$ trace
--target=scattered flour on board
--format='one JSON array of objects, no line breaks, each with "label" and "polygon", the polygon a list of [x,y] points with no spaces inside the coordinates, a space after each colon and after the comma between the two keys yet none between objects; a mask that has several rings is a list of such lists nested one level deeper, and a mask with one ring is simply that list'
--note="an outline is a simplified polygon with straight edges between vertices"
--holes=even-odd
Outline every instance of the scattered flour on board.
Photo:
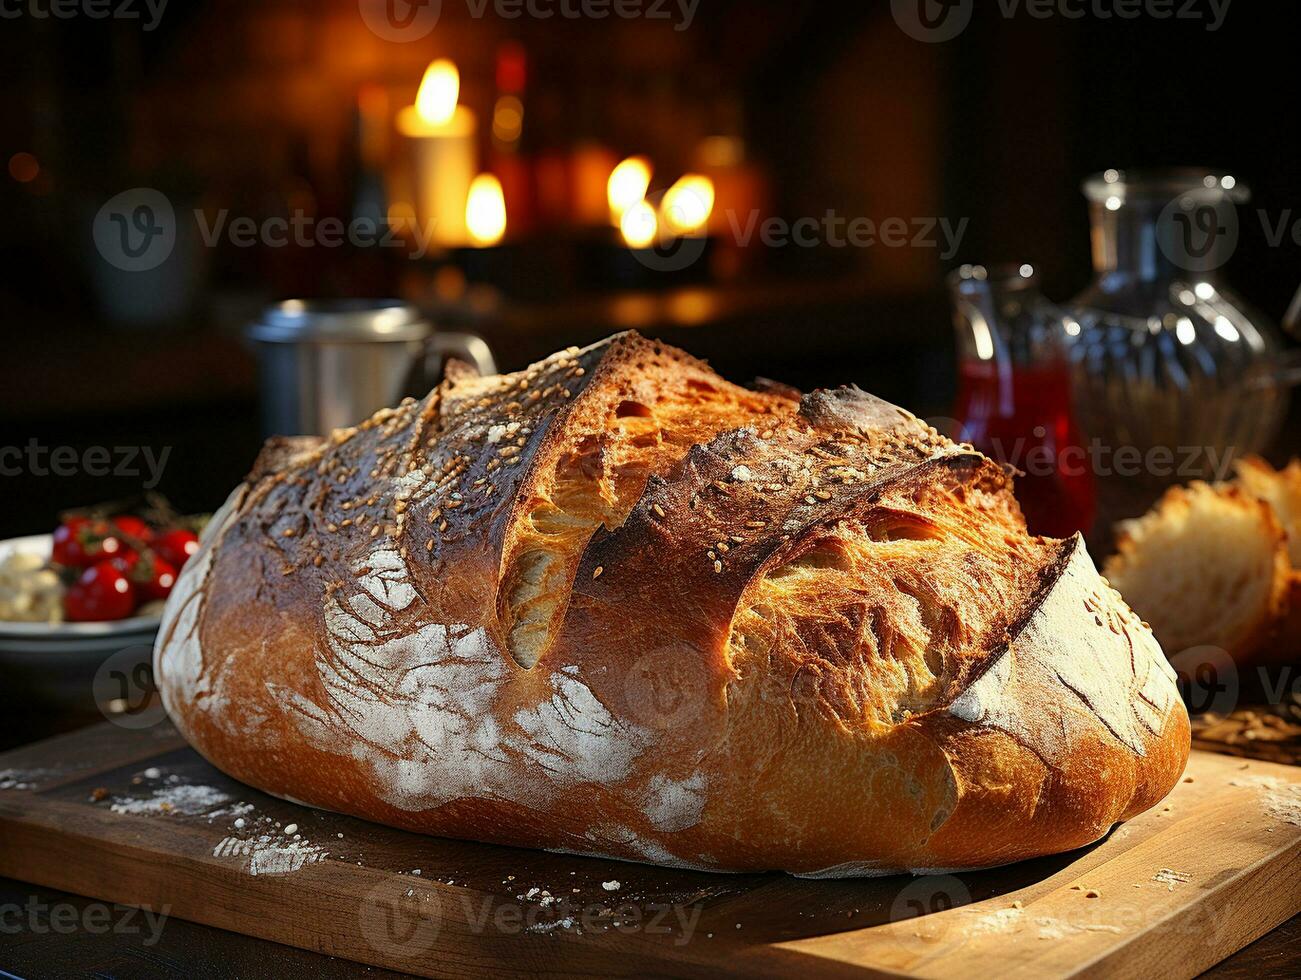
[{"label": "scattered flour on board", "polygon": [[1038,927],[1038,939],[1061,939],[1067,936],[1087,932],[1100,932],[1121,933],[1121,927],[1100,923],[1088,923],[1080,924],[1045,916],[1030,918],[1023,909],[1013,907],[990,912],[974,909],[961,909],[962,914],[977,918],[963,923],[963,931],[970,937],[1002,934],[1012,932],[1031,922]]},{"label": "scattered flour on board", "polygon": [[1007,908],[991,912],[972,909],[961,909],[962,914],[979,916],[972,920],[963,922],[963,930],[969,937],[1007,932],[1019,926],[1023,917],[1023,910],[1015,908]]},{"label": "scattered flour on board", "polygon": [[213,857],[246,859],[245,868],[251,876],[284,875],[298,871],[304,866],[322,859],[328,854],[325,850],[304,840],[291,840],[281,836],[262,835],[257,838],[242,839],[228,836],[218,843],[212,852]]},{"label": "scattered flour on board", "polygon": [[1258,790],[1265,812],[1271,816],[1293,826],[1301,826],[1301,783],[1287,782],[1277,777],[1255,776],[1246,776],[1229,780],[1229,785],[1233,786],[1254,788]]},{"label": "scattered flour on board", "polygon": [[0,790],[33,790],[45,779],[59,774],[56,770],[46,769],[11,769],[0,770]]},{"label": "scattered flour on board", "polygon": [[231,796],[213,786],[183,784],[175,784],[155,789],[150,796],[145,798],[119,797],[111,804],[112,811],[121,814],[139,815],[166,814],[197,815],[207,814],[231,801]]},{"label": "scattered flour on board", "polygon": [[1167,884],[1167,891],[1173,891],[1175,885],[1187,883],[1192,879],[1189,873],[1182,872],[1167,868],[1162,868],[1154,875],[1151,880],[1158,883]]},{"label": "scattered flour on board", "polygon": [[572,917],[567,917],[552,921],[541,921],[526,927],[530,933],[549,933],[559,928],[568,930],[574,926],[574,921]]},{"label": "scattered flour on board", "polygon": [[1123,931],[1120,926],[1097,923],[1088,923],[1081,925],[1050,917],[1039,917],[1034,920],[1039,929],[1038,938],[1042,940],[1054,940],[1085,932],[1105,932],[1119,934]]}]

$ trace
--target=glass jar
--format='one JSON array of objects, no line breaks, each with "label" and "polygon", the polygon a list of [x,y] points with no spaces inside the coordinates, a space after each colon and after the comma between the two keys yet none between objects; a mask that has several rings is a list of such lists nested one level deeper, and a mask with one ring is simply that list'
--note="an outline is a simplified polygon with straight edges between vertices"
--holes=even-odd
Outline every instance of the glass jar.
[{"label": "glass jar", "polygon": [[1237,244],[1237,205],[1249,198],[1248,189],[1229,174],[1192,169],[1133,172],[1110,170],[1087,179],[1082,186],[1089,203],[1095,280],[1068,304],[1067,334],[1078,418],[1090,444],[1090,457],[1098,479],[1100,535],[1108,538],[1113,521],[1142,514],[1169,485],[1197,478],[1220,479],[1229,476],[1235,456],[1261,451],[1274,437],[1287,406],[1288,390],[1279,377],[1281,345],[1276,329],[1230,290],[1219,273]]},{"label": "glass jar", "polygon": [[1094,515],[1093,480],[1073,413],[1065,341],[1065,317],[1041,295],[1033,268],[1027,265],[1001,267],[963,266],[948,276],[957,339],[959,388],[955,411],[957,437],[1015,470],[1014,490],[1032,533],[1062,537],[1090,529]]}]

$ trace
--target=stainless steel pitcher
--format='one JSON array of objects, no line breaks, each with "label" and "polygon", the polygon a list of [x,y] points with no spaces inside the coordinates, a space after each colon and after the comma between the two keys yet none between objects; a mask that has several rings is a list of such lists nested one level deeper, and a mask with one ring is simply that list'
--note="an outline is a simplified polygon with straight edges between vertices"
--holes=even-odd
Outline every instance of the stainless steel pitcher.
[{"label": "stainless steel pitcher", "polygon": [[263,428],[266,435],[324,435],[337,428],[353,425],[408,395],[423,395],[435,382],[443,360],[451,355],[470,363],[485,375],[497,372],[488,344],[477,335],[438,330],[412,305],[393,299],[291,300],[269,306],[246,333],[259,355]]}]

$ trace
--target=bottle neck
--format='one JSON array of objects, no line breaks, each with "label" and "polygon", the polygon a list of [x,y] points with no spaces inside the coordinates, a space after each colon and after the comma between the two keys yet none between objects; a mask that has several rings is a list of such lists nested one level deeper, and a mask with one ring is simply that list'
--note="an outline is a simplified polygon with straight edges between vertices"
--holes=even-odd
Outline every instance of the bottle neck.
[{"label": "bottle neck", "polygon": [[1013,278],[951,282],[951,295],[959,356],[961,360],[1009,370],[1014,365],[1042,364],[1059,359],[1058,340],[1055,335],[1056,315],[1042,295],[1033,279]]},{"label": "bottle neck", "polygon": [[1232,244],[1226,235],[1204,236],[1200,230],[1187,228],[1188,221],[1183,214],[1173,215],[1167,208],[1167,202],[1137,200],[1124,203],[1113,211],[1101,202],[1090,203],[1091,249],[1094,269],[1097,276],[1141,282],[1158,282],[1195,277],[1200,281],[1214,282]]}]

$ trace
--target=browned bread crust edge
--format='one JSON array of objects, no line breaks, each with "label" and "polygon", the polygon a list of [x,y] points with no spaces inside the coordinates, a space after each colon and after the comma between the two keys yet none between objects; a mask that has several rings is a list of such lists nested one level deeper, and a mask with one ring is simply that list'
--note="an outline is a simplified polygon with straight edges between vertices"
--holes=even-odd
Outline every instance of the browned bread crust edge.
[{"label": "browned bread crust edge", "polygon": [[[531,670],[514,662],[497,622],[504,571],[531,500],[577,430],[688,381],[743,399],[701,363],[653,342],[626,335],[586,350],[566,352],[514,379],[460,380],[329,441],[276,447],[214,519],[168,605],[156,650],[156,674],[168,711],[192,744],[224,771],[278,795],[421,832],[715,870],[770,870],[829,876],[986,867],[1082,846],[1166,795],[1184,769],[1189,741],[1187,717],[1157,642],[1098,576],[1079,539],[1031,547],[1052,554],[1001,642],[949,672],[925,709],[887,724],[857,722],[822,695],[768,697],[733,665],[729,627],[754,583],[847,521],[868,519],[902,492],[952,487],[1008,505],[1005,482],[992,463],[935,435],[908,413],[851,389],[746,404],[740,427],[703,442],[648,482],[617,530],[596,529],[578,554],[553,639]],[[516,419],[519,451],[502,455],[507,416]],[[375,515],[361,506],[344,511],[332,494],[374,503]],[[816,453],[843,453],[832,470]],[[409,451],[394,466],[386,445]],[[837,482],[812,483],[818,473],[837,472]],[[431,464],[416,478],[410,458]]]}]

